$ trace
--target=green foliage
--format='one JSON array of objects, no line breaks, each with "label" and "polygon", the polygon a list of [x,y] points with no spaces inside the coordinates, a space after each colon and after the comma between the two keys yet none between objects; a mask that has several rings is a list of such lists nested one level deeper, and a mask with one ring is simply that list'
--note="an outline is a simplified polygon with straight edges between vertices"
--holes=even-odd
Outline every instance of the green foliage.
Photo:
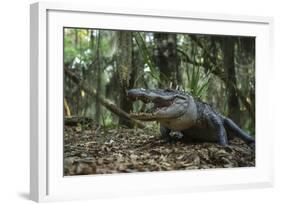
[{"label": "green foliage", "polygon": [[169,81],[168,77],[166,76],[162,73],[158,72],[156,66],[153,61],[152,58],[152,54],[150,54],[148,49],[146,45],[146,43],[142,36],[140,32],[134,32],[134,35],[133,35],[139,48],[145,63],[148,67],[150,70],[150,72],[148,72],[152,77],[152,78],[156,79],[159,83],[163,85],[160,79],[160,75],[167,81]]},{"label": "green foliage", "polygon": [[211,78],[210,72],[206,73],[204,73],[201,71],[199,66],[194,66],[190,69],[187,69],[187,79],[188,77],[187,89],[192,95],[197,97],[199,98],[203,98],[207,96],[208,89],[209,87],[209,83]]},{"label": "green foliage", "polygon": [[65,36],[64,41],[64,63],[69,65],[73,68],[77,68],[81,69],[82,67],[86,69],[87,69],[91,62],[92,56],[92,51],[89,46],[89,39],[88,41],[89,35],[86,29],[65,29],[64,32]]}]

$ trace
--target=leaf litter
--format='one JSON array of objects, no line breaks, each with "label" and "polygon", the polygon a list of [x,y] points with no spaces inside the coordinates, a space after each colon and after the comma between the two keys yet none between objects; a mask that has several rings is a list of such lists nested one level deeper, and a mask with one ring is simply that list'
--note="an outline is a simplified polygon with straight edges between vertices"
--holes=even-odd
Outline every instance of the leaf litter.
[{"label": "leaf litter", "polygon": [[218,168],[251,167],[255,166],[255,153],[243,141],[235,138],[231,140],[229,147],[222,147],[215,143],[188,143],[180,140],[173,143],[169,143],[162,139],[159,133],[151,128],[139,129],[116,128],[112,129],[98,127],[98,130],[91,127],[87,127],[83,129],[78,129],[74,126],[64,126],[64,176],[80,175],[103,174],[143,172],[181,170],[205,169]]}]

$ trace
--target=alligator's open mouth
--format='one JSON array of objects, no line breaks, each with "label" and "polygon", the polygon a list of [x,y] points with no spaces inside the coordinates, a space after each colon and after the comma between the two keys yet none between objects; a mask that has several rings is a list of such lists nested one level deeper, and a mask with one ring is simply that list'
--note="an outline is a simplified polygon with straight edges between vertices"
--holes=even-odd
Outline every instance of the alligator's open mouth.
[{"label": "alligator's open mouth", "polygon": [[[143,103],[142,104],[137,112],[131,112],[130,115],[133,118],[140,120],[147,121],[151,121],[156,120],[160,118],[163,118],[163,115],[167,110],[173,103],[174,99],[170,97],[164,96],[155,95],[155,93],[148,93],[144,90],[137,89],[133,89],[128,91],[127,96],[132,102],[140,101]],[[167,118],[169,118],[168,115]]]}]

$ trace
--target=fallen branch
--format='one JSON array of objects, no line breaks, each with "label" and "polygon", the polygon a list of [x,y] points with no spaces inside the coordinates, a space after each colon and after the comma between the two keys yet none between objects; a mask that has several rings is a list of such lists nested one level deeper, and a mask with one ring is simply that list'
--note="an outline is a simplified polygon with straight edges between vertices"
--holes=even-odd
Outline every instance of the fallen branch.
[{"label": "fallen branch", "polygon": [[87,84],[82,80],[74,73],[69,70],[70,69],[64,68],[65,74],[75,83],[89,95],[93,96],[94,97],[98,97],[99,102],[106,108],[113,113],[119,116],[120,117],[122,117],[127,120],[133,122],[136,126],[140,128],[144,128],[145,126],[144,124],[139,121],[132,118],[131,118],[129,114],[118,107],[112,102],[109,100],[99,95],[100,96],[97,96],[97,92],[93,88],[89,88]]}]

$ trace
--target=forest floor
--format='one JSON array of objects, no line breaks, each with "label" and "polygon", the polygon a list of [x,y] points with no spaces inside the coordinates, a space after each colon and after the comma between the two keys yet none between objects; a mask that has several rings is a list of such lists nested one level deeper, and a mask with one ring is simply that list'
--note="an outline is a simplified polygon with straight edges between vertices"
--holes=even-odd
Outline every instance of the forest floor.
[{"label": "forest floor", "polygon": [[98,174],[123,173],[157,171],[202,169],[217,168],[250,167],[255,166],[255,154],[244,142],[238,139],[234,139],[230,141],[230,146],[224,148],[215,143],[188,143],[180,141],[169,143],[165,141],[160,137],[160,133],[150,128],[140,129],[125,129],[127,128],[104,129],[99,126],[84,127],[78,126],[65,126],[64,131],[64,173],[66,176],[73,175]]}]

